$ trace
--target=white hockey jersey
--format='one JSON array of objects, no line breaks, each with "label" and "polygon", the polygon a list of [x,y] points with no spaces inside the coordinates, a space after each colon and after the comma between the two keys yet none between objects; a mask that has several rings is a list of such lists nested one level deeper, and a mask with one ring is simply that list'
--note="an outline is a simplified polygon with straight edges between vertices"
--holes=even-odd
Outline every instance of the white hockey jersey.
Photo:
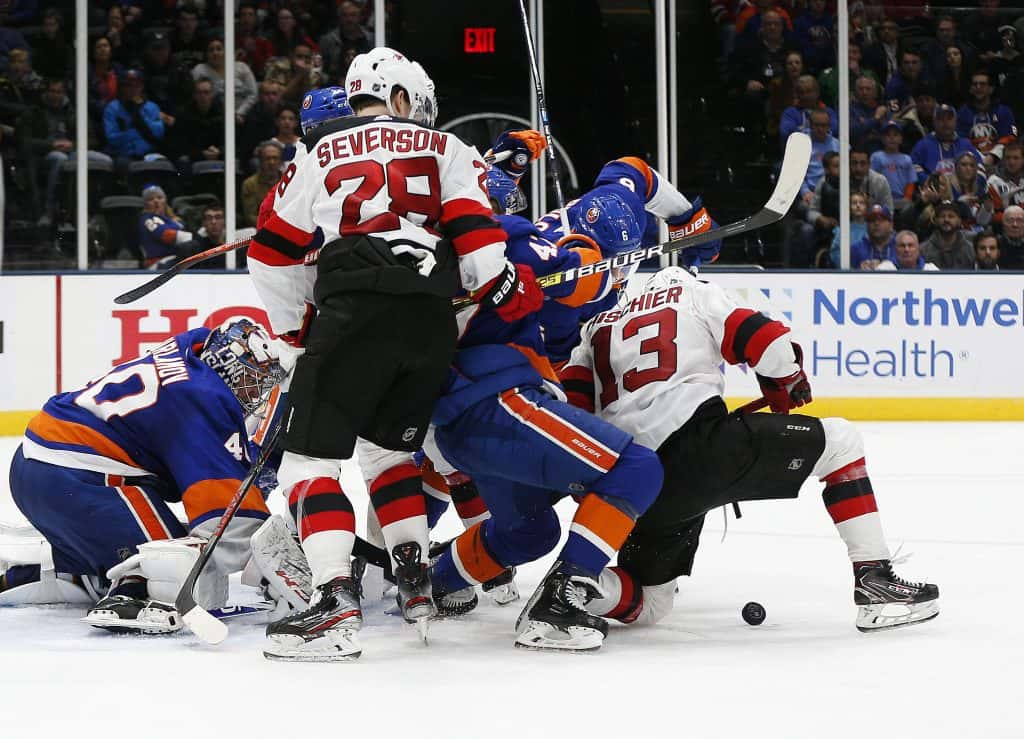
[{"label": "white hockey jersey", "polygon": [[751,309],[738,306],[721,287],[698,280],[684,269],[672,268],[673,284],[661,283],[655,276],[644,292],[624,292],[615,308],[598,314],[583,326],[580,341],[560,375],[570,403],[591,411],[634,436],[637,442],[654,450],[687,421],[704,401],[724,393],[724,378],[720,366],[723,360],[733,364],[746,363],[765,377],[786,377],[798,369],[786,326]]},{"label": "white hockey jersey", "polygon": [[276,188],[274,211],[254,237],[248,253],[249,270],[276,334],[299,329],[307,301],[312,301],[310,271],[303,261],[316,228],[322,229],[325,244],[341,236],[364,234],[387,239],[396,253],[409,253],[431,265],[432,252],[443,237],[450,240],[458,256],[462,286],[469,291],[481,287],[503,271],[505,263],[505,234],[493,218],[485,186],[486,166],[477,151],[450,133],[437,131],[408,120],[381,116],[344,118],[326,125],[303,138]]}]

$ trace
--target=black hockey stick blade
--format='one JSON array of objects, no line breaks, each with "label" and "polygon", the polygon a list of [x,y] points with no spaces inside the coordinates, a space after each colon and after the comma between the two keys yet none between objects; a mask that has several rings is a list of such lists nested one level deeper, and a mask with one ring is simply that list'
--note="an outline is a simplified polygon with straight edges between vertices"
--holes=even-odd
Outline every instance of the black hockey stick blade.
[{"label": "black hockey stick blade", "polygon": [[246,238],[217,246],[186,258],[176,263],[149,281],[118,296],[113,300],[117,304],[122,305],[131,303],[147,295],[160,287],[177,275],[195,265],[225,253],[245,247],[250,243],[250,239]]},{"label": "black hockey stick blade", "polygon": [[212,555],[223,533],[274,450],[282,424],[282,420],[287,414],[286,410],[277,421],[265,441],[258,457],[226,508],[209,540],[192,568],[175,600],[175,607],[185,624],[204,642],[210,644],[219,644],[228,636],[228,626],[197,604],[195,597],[195,586],[202,572]]}]

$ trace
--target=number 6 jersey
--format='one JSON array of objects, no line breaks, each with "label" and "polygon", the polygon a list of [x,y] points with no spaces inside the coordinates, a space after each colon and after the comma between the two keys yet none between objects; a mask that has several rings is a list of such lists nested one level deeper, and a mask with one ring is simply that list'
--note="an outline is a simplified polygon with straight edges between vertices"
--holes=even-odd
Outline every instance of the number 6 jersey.
[{"label": "number 6 jersey", "polygon": [[438,131],[404,119],[366,116],[343,118],[318,128],[303,138],[277,186],[273,212],[255,236],[248,252],[250,273],[267,311],[274,333],[281,334],[301,327],[306,302],[312,302],[312,269],[303,265],[308,245],[317,228],[322,230],[325,244],[343,236],[368,235],[388,240],[395,253],[410,253],[419,259],[430,258],[443,238],[449,240],[458,258],[462,287],[469,291],[480,288],[503,271],[505,264],[505,234],[493,218],[485,187],[486,167],[477,151],[450,133]]},{"label": "number 6 jersey", "polygon": [[721,287],[698,280],[682,268],[671,268],[672,279],[661,284],[656,276],[642,293],[632,289],[621,294],[617,306],[593,317],[581,330],[581,341],[560,373],[570,403],[591,411],[634,436],[637,442],[655,450],[707,400],[724,393],[724,377],[720,367],[723,360],[733,364],[746,363],[761,374],[773,377],[784,376],[797,370],[785,325],[753,310],[738,306]]}]

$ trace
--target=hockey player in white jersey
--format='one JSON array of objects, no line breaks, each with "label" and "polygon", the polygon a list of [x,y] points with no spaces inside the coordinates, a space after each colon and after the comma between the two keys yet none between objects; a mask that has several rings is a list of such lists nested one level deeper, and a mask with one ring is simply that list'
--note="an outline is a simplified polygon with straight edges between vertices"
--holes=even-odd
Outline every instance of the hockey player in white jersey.
[{"label": "hockey player in white jersey", "polygon": [[[690,573],[704,513],[713,508],[737,501],[796,497],[805,478],[816,475],[824,484],[823,499],[853,562],[857,628],[868,631],[921,622],[938,615],[938,587],[905,581],[894,574],[866,466],[862,436],[848,420],[785,414],[811,401],[811,388],[802,366],[802,353],[784,324],[734,302],[720,287],[701,281],[682,268],[670,267],[656,274],[643,289],[624,294],[615,308],[598,314],[583,327],[581,341],[561,375],[569,400],[634,435],[638,442],[657,450],[665,470],[665,481],[657,500],[642,517],[619,553],[619,566],[603,570],[600,582],[608,597],[589,603],[590,612],[626,622],[654,623],[671,610],[676,576]],[[754,370],[772,413],[729,414],[723,401],[724,379],[719,367],[723,360],[732,364],[745,363]]]},{"label": "hockey player in white jersey", "polygon": [[[450,299],[463,290],[505,320],[514,320],[538,308],[543,298],[528,268],[518,268],[505,258],[505,234],[494,220],[483,184],[486,168],[478,153],[453,135],[430,128],[437,114],[433,84],[422,68],[391,49],[379,48],[353,59],[345,84],[354,115],[323,123],[302,139],[278,186],[272,213],[255,236],[249,251],[249,269],[274,329],[296,358],[279,480],[296,520],[315,586],[311,608],[268,626],[267,658],[297,660],[343,660],[359,657],[359,583],[352,577],[353,509],[338,481],[339,461],[352,457],[359,437],[359,456],[373,505],[392,559],[402,614],[423,628],[435,611],[426,565],[429,534],[420,476],[411,454],[420,447],[454,352],[457,329]],[[308,245],[317,227],[325,239],[314,270],[306,265]]]}]

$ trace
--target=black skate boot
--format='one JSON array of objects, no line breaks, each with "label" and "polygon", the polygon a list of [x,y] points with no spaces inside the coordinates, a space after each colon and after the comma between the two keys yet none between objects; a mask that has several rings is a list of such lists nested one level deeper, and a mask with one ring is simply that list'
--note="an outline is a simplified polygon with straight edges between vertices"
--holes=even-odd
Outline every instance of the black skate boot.
[{"label": "black skate boot", "polygon": [[514,581],[516,571],[514,567],[510,567],[505,569],[502,573],[488,581],[482,583],[482,591],[489,596],[496,605],[503,606],[519,599],[520,595],[515,580]]},{"label": "black skate boot", "polygon": [[854,594],[855,604],[859,606],[856,626],[863,633],[919,623],[935,618],[939,614],[938,588],[935,584],[909,582],[895,575],[890,560],[854,562],[855,585]]},{"label": "black skate boot", "polygon": [[421,562],[421,546],[413,541],[394,546],[392,555],[397,565],[394,572],[398,592],[396,597],[403,616],[408,623],[415,623],[418,627],[421,637],[426,641],[427,620],[437,615],[437,609],[432,598],[432,589],[427,565]]},{"label": "black skate boot", "polygon": [[314,589],[310,607],[305,610],[293,613],[266,626],[267,643],[263,653],[266,659],[288,661],[351,661],[362,655],[357,633],[362,625],[360,603],[361,589],[357,580],[350,577],[337,577]]},{"label": "black skate boot", "polygon": [[608,630],[606,620],[587,612],[584,607],[592,599],[603,595],[596,580],[572,566],[558,562],[538,587],[517,620],[517,647],[540,650],[584,652],[600,649]]},{"label": "black skate boot", "polygon": [[[432,597],[436,607],[438,618],[447,618],[465,615],[477,607],[479,600],[474,585],[459,590],[451,591],[445,591],[439,588],[432,578]],[[443,542],[430,542],[429,555],[430,567],[434,566],[443,554],[449,550],[454,539]]]}]

